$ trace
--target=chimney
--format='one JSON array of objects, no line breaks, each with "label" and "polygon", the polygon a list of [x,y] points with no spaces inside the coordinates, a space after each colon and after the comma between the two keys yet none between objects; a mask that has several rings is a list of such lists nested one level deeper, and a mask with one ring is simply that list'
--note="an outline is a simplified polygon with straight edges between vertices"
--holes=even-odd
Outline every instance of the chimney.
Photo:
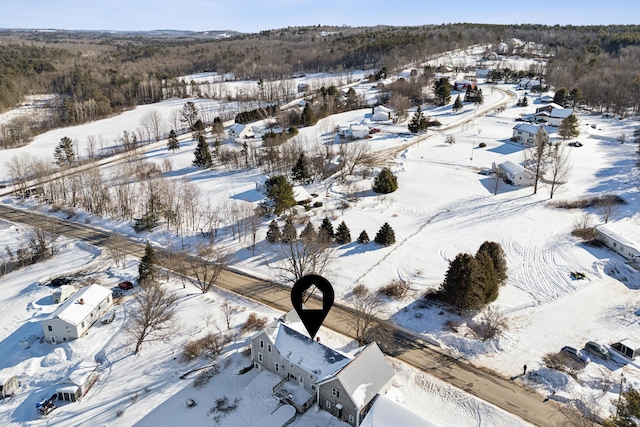
[{"label": "chimney", "polygon": [[84,305],[84,299],[82,298],[80,298],[78,302],[80,303],[78,304]]},{"label": "chimney", "polygon": [[318,342],[320,342],[320,338],[318,335],[316,338],[317,343]]}]

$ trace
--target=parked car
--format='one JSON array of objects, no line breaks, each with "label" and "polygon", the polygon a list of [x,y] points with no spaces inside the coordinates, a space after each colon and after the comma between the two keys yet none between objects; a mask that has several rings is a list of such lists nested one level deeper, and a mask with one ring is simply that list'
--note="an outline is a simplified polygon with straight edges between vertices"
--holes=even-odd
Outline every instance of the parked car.
[{"label": "parked car", "polygon": [[69,278],[65,277],[59,277],[52,279],[48,286],[53,287],[58,287],[69,284],[73,281]]},{"label": "parked car", "polygon": [[584,350],[595,355],[596,356],[605,360],[611,360],[611,355],[606,347],[595,342],[589,341],[584,345]]},{"label": "parked car", "polygon": [[582,143],[575,141],[577,142],[572,142],[567,144],[568,146],[577,147],[582,147],[583,145]]},{"label": "parked car", "polygon": [[125,291],[120,288],[116,286],[112,288],[111,287],[113,297],[121,297],[125,295]]},{"label": "parked car", "polygon": [[584,353],[572,347],[568,346],[564,346],[563,348],[562,346],[561,352],[562,352],[570,357],[575,360],[583,364],[584,365],[589,364],[590,360]]},{"label": "parked car", "polygon": [[129,281],[123,281],[118,284],[118,288],[122,289],[123,290],[129,290],[133,288],[133,283]]}]

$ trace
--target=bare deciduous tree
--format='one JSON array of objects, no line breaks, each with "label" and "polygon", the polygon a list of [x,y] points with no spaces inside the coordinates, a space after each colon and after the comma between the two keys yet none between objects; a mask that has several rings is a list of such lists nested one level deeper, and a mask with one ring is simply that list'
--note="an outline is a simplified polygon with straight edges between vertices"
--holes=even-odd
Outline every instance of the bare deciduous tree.
[{"label": "bare deciduous tree", "polygon": [[616,209],[616,205],[615,201],[616,197],[612,195],[605,195],[598,200],[596,204],[598,211],[602,216],[605,223],[607,223],[611,216],[615,213]]},{"label": "bare deciduous tree", "polygon": [[134,306],[129,315],[129,319],[125,329],[127,333],[134,340],[135,344],[134,354],[138,354],[144,342],[164,340],[169,337],[175,329],[175,324],[174,320],[176,311],[177,296],[173,293],[166,289],[159,283],[154,281],[149,283],[138,292],[133,294]]},{"label": "bare deciduous tree", "polygon": [[231,304],[227,301],[225,301],[221,306],[221,310],[224,316],[225,322],[226,322],[227,330],[231,329],[230,328],[231,320],[233,314],[237,311],[237,307]]},{"label": "bare deciduous tree", "polygon": [[203,293],[207,293],[216,283],[223,269],[229,265],[229,257],[227,253],[212,246],[202,245],[197,248],[197,256],[186,256],[189,269],[189,279],[191,283]]},{"label": "bare deciduous tree", "polygon": [[548,136],[541,126],[541,128],[534,137],[533,147],[525,151],[525,160],[529,169],[533,172],[534,178],[534,194],[537,194],[538,184],[546,171],[547,163],[549,159],[550,153],[548,146]]},{"label": "bare deciduous tree", "polygon": [[558,188],[566,183],[569,176],[571,167],[569,159],[568,153],[565,149],[565,144],[557,144],[551,151],[551,164],[549,168],[550,196],[551,200],[558,189]]},{"label": "bare deciduous tree", "polygon": [[288,242],[283,242],[278,245],[278,252],[282,255],[282,259],[275,264],[274,268],[278,269],[286,276],[291,275],[293,280],[297,280],[302,277],[308,274],[322,274],[334,258],[335,252],[328,244],[320,239],[295,239]]},{"label": "bare deciduous tree", "polygon": [[353,303],[354,311],[347,320],[353,330],[356,339],[361,346],[376,340],[383,329],[382,324],[378,317],[383,309],[385,303],[378,293],[360,292],[354,294]]},{"label": "bare deciduous tree", "polygon": [[107,250],[117,268],[122,265],[122,269],[126,267],[126,249],[129,244],[126,239],[119,234],[115,233],[111,233],[105,242]]}]

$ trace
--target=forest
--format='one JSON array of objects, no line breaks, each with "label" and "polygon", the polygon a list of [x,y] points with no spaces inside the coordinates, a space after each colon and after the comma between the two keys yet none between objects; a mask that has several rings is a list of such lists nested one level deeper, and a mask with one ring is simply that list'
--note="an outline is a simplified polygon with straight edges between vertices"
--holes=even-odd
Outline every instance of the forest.
[{"label": "forest", "polygon": [[[157,102],[168,96],[187,96],[186,83],[175,79],[179,76],[199,72],[231,73],[238,80],[253,79],[272,84],[275,80],[311,72],[347,72],[358,69],[388,69],[390,73],[409,64],[417,64],[442,52],[484,43],[497,43],[515,38],[542,45],[550,62],[543,76],[552,87],[578,88],[583,93],[585,106],[622,114],[630,110],[636,113],[640,107],[640,75],[635,69],[640,57],[640,26],[575,26],[449,24],[414,27],[292,27],[251,34],[238,34],[225,38],[205,38],[198,34],[114,33],[72,32],[0,31],[0,113],[14,107],[31,94],[59,94],[53,103],[55,114],[45,120],[19,120],[3,125],[0,131],[0,147],[6,148],[26,144],[33,135],[55,127],[73,125],[106,117],[137,105]],[[274,88],[275,83],[264,87]],[[273,94],[287,92],[283,89]]]}]

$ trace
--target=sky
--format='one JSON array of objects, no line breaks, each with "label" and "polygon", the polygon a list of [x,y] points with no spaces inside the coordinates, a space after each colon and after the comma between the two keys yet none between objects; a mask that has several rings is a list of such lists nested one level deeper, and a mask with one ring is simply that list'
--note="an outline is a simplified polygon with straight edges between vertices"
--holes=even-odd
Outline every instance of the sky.
[{"label": "sky", "polygon": [[526,23],[572,25],[637,24],[640,17],[640,3],[636,0],[618,0],[614,8],[607,2],[590,0],[576,1],[563,1],[539,0],[526,5],[504,0],[485,2],[459,0],[453,4],[430,0],[398,3],[380,0],[357,1],[345,0],[195,0],[183,3],[172,0],[118,0],[98,1],[76,0],[1,0],[0,28],[28,28],[86,30],[112,30],[117,31],[170,29],[199,31],[214,30],[233,30],[248,33],[291,26],[324,25],[368,26],[379,25],[415,25],[469,22],[475,23],[516,24]]}]

